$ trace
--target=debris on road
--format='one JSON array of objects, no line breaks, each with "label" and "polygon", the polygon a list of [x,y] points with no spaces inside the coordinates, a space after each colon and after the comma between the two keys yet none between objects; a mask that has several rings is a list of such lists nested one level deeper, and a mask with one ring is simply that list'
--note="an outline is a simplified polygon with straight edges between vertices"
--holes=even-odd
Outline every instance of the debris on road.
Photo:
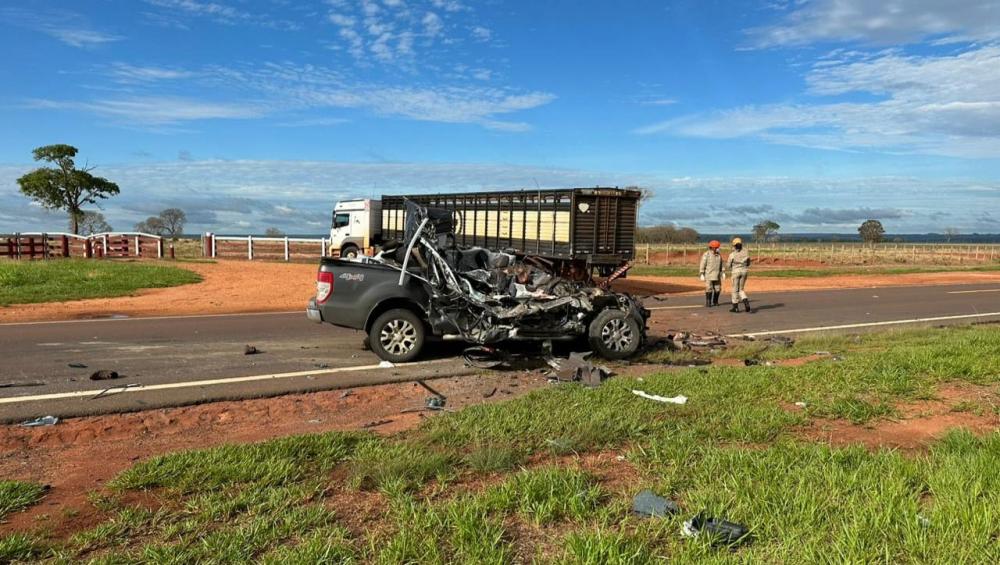
[{"label": "debris on road", "polygon": [[683,523],[682,536],[694,538],[704,534],[711,537],[713,545],[734,547],[748,541],[750,532],[746,526],[722,519],[706,517],[703,512]]},{"label": "debris on road", "polygon": [[688,399],[686,396],[680,395],[673,397],[665,397],[657,395],[652,395],[640,390],[633,389],[631,392],[640,397],[659,402],[676,404],[681,405],[686,404]]},{"label": "debris on road", "polygon": [[651,518],[657,517],[660,518],[679,513],[681,509],[676,503],[658,495],[647,489],[640,492],[634,497],[632,510],[632,514],[637,516]]},{"label": "debris on road", "polygon": [[369,422],[362,425],[362,428],[367,429],[378,427],[387,424],[392,423],[393,420],[389,419],[380,420]]},{"label": "debris on road", "polygon": [[22,427],[34,427],[49,426],[54,425],[59,423],[60,419],[56,417],[49,415],[50,416],[45,416],[23,422],[19,425]]},{"label": "debris on road", "polygon": [[87,365],[82,363],[76,362],[72,362],[74,363],[70,363],[67,365],[71,368],[78,368],[83,369],[87,368]]},{"label": "debris on road", "polygon": [[597,386],[613,374],[607,367],[593,364],[586,359],[593,353],[589,352],[571,352],[568,359],[560,359],[552,357],[547,358],[546,362],[555,370],[550,374],[557,380],[561,382],[580,382],[588,386]]},{"label": "debris on road", "polygon": [[389,361],[383,360],[378,365],[379,368],[394,368],[395,366],[396,365]]},{"label": "debris on road", "polygon": [[794,405],[800,408],[806,408],[808,403],[800,401],[799,402],[795,402]]},{"label": "debris on road", "polygon": [[510,356],[503,350],[491,347],[483,346],[478,346],[465,349],[462,355],[466,365],[481,369],[495,369],[509,365]]},{"label": "debris on road", "polygon": [[30,387],[40,386],[44,386],[46,384],[44,382],[36,381],[32,381],[28,382],[14,382],[0,383],[0,388]]},{"label": "debris on road", "polygon": [[707,348],[725,347],[727,343],[726,339],[720,334],[713,332],[694,333],[680,332],[667,335],[667,346],[676,350],[681,350]]},{"label": "debris on road", "polygon": [[260,353],[260,352],[255,346],[251,345],[247,344],[249,345],[245,345],[244,351],[244,355],[254,355]]},{"label": "debris on road", "polygon": [[489,398],[495,395],[497,391],[497,387],[492,387],[489,391],[485,391],[482,393],[482,397],[485,398]]},{"label": "debris on road", "polygon": [[111,387],[105,389],[90,398],[90,400],[93,400],[119,393],[132,388],[140,387],[141,385],[137,383],[131,383],[123,385]]},{"label": "debris on road", "polygon": [[438,396],[431,396],[426,398],[425,405],[427,409],[432,410],[442,410],[445,408],[446,400],[445,398]]},{"label": "debris on road", "polygon": [[104,380],[111,380],[121,378],[121,376],[116,371],[110,370],[99,370],[91,374],[90,379],[95,381]]}]

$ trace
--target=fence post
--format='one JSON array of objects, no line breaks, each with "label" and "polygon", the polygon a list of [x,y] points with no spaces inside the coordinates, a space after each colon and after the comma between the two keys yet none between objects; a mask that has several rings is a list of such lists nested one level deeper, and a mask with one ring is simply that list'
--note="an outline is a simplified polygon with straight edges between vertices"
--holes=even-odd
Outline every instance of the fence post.
[{"label": "fence post", "polygon": [[325,237],[321,237],[321,258],[326,257],[326,241]]},{"label": "fence post", "polygon": [[285,261],[289,261],[290,257],[289,248],[289,240],[288,236],[284,236],[284,259]]},{"label": "fence post", "polygon": [[[169,257],[171,260],[175,259],[175,252],[174,245],[170,243],[169,250]],[[162,248],[162,241],[161,243],[161,250]]]},{"label": "fence post", "polygon": [[108,236],[103,234],[102,239],[102,250],[101,257],[103,258],[107,256],[108,250]]},{"label": "fence post", "polygon": [[70,255],[69,244],[69,239],[67,235],[62,235],[61,239],[62,247],[62,256],[67,259]]},{"label": "fence post", "polygon": [[91,258],[93,254],[92,245],[92,239],[88,238],[84,240],[84,258]]},{"label": "fence post", "polygon": [[135,243],[135,255],[140,258],[142,254],[141,251],[140,238],[138,235],[134,237]]},{"label": "fence post", "polygon": [[252,236],[248,234],[247,238],[248,246],[248,260],[253,260],[253,243]]},{"label": "fence post", "polygon": [[645,249],[645,264],[649,264],[650,245],[651,244],[647,243]]},{"label": "fence post", "polygon": [[[157,242],[157,257],[162,259],[163,257],[163,241],[161,237]],[[173,246],[171,243],[170,247],[172,253],[173,247]]]},{"label": "fence post", "polygon": [[216,259],[217,255],[217,243],[216,238],[214,233],[212,233],[211,235],[210,233],[211,239],[211,257]]}]

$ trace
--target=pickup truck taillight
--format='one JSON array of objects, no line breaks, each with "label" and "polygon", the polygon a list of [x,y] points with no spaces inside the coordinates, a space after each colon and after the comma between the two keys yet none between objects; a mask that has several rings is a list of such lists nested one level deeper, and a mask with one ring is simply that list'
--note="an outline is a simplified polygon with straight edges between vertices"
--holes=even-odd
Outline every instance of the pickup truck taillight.
[{"label": "pickup truck taillight", "polygon": [[329,272],[320,271],[317,273],[316,290],[317,288],[316,299],[318,303],[324,303],[329,298],[333,291],[334,283],[333,273]]}]

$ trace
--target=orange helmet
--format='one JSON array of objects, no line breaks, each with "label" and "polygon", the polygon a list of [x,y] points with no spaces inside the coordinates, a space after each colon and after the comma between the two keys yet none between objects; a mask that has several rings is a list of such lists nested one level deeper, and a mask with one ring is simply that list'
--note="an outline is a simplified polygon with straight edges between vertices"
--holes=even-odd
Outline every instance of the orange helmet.
[{"label": "orange helmet", "polygon": [[721,243],[717,240],[713,240],[709,242],[708,246],[713,249],[717,249],[721,247]]}]

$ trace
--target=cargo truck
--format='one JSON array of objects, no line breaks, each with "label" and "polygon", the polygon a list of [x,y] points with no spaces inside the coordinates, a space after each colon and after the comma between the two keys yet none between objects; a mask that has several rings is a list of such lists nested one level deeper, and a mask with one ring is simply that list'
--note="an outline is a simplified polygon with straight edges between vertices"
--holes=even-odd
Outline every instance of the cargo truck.
[{"label": "cargo truck", "polygon": [[384,196],[380,199],[342,201],[336,204],[330,234],[330,252],[345,258],[353,258],[385,243],[402,239],[405,222],[405,201],[410,200],[424,207],[450,210],[453,215],[454,236],[458,245],[480,247],[495,250],[510,250],[519,255],[539,257],[550,261],[557,270],[576,265],[588,271],[608,275],[622,264],[633,259],[638,206],[641,195],[637,190],[598,187],[584,188]]}]

